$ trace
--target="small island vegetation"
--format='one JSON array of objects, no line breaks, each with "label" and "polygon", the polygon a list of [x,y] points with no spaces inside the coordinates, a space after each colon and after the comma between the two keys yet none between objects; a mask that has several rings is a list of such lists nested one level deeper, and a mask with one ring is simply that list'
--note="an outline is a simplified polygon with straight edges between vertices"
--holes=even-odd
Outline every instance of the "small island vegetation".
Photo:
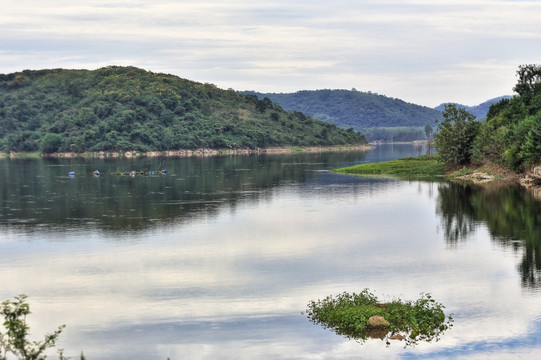
[{"label": "small island vegetation", "polygon": [[452,315],[446,315],[443,310],[445,308],[442,304],[435,301],[430,294],[422,294],[417,301],[408,301],[397,299],[387,302],[380,302],[376,296],[367,289],[365,289],[359,293],[349,293],[345,292],[336,296],[328,296],[323,299],[308,302],[306,313],[309,320],[314,323],[330,329],[340,335],[363,342],[370,338],[378,338],[384,340],[389,345],[391,340],[403,340],[406,346],[413,346],[422,341],[438,340],[445,331],[452,326],[453,320]]}]

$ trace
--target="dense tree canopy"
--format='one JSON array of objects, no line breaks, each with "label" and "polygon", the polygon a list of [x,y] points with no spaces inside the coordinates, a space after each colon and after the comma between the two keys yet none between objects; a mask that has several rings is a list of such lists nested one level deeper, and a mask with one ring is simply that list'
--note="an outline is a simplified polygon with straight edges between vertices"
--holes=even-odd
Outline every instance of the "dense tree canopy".
[{"label": "dense tree canopy", "polygon": [[519,95],[512,98],[504,98],[492,105],[487,113],[486,121],[479,123],[474,121],[474,116],[468,113],[465,109],[447,105],[443,114],[445,119],[440,126],[439,132],[435,138],[435,144],[441,159],[448,165],[452,166],[468,164],[472,162],[484,164],[489,163],[500,165],[518,172],[524,171],[537,164],[541,163],[541,65],[520,65],[517,75],[519,79],[514,89]]},{"label": "dense tree canopy", "polygon": [[474,160],[478,162],[493,162],[510,168],[516,171],[523,171],[536,164],[541,163],[541,65],[530,64],[520,66],[517,72],[518,80],[517,84],[513,89],[519,94],[511,99],[505,99],[492,106],[487,115],[487,121],[482,124],[474,146]]},{"label": "dense tree canopy", "polygon": [[352,130],[346,131],[298,112],[285,111],[270,100],[240,94],[232,90],[222,90],[211,84],[203,84],[190,81],[171,75],[154,73],[132,67],[106,67],[94,71],[57,69],[0,74],[0,151],[69,151],[76,152],[106,150],[155,150],[209,148],[249,148],[292,145],[305,146],[361,143],[365,141],[362,135]]}]

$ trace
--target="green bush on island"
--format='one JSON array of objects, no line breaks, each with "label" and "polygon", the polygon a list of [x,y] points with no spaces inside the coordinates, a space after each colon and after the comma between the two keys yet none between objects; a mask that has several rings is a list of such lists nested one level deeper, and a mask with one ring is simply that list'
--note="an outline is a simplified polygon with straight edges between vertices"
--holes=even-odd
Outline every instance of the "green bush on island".
[{"label": "green bush on island", "polygon": [[[443,310],[444,306],[434,300],[430,294],[422,294],[417,301],[405,301],[398,299],[386,303],[379,302],[378,298],[366,288],[361,292],[352,294],[345,292],[336,296],[328,296],[322,300],[310,301],[307,308],[306,313],[309,320],[314,323],[330,329],[340,335],[363,342],[370,338],[377,338],[385,340],[388,346],[391,340],[404,340],[406,346],[413,346],[422,341],[438,340],[445,330],[452,326],[453,320],[452,315],[446,316]],[[371,318],[377,316],[385,318],[384,325],[375,326],[370,324]]]}]

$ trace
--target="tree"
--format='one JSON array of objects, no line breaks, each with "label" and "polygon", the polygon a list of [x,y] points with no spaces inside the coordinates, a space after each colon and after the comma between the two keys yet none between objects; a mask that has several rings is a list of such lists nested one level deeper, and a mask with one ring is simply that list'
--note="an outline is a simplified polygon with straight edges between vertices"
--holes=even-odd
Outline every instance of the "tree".
[{"label": "tree", "polygon": [[57,151],[62,143],[62,136],[59,134],[49,133],[45,135],[41,141],[40,148],[41,152],[46,154],[49,153],[53,153]]},{"label": "tree", "polygon": [[516,92],[528,103],[531,98],[536,94],[541,92],[541,65],[531,64],[527,64],[523,65],[520,65],[517,71],[518,81],[513,90]]},{"label": "tree", "polygon": [[426,124],[424,128],[425,134],[427,139],[431,139],[432,138],[433,130],[434,132],[432,125],[430,124]]},{"label": "tree", "polygon": [[538,163],[541,159],[541,113],[535,117],[532,125],[528,133],[525,138],[524,142],[522,146],[522,154],[526,162],[530,165]]},{"label": "tree", "polygon": [[[6,330],[6,333],[0,332],[0,360],[6,360],[9,353],[22,360],[41,360],[46,358],[45,351],[49,348],[54,348],[57,340],[65,325],[59,326],[56,330],[51,333],[46,335],[43,341],[28,341],[29,327],[26,322],[26,317],[30,312],[29,304],[25,303],[26,295],[20,295],[11,300],[5,300],[0,306],[0,312],[4,319],[3,325]],[[61,359],[63,351],[59,351]]]},{"label": "tree", "polygon": [[472,156],[474,141],[479,131],[479,123],[475,121],[475,116],[467,111],[463,108],[459,108],[454,104],[447,104],[442,114],[444,119],[441,123],[439,132],[435,136],[435,146],[441,160],[448,166],[452,167],[469,164]]}]

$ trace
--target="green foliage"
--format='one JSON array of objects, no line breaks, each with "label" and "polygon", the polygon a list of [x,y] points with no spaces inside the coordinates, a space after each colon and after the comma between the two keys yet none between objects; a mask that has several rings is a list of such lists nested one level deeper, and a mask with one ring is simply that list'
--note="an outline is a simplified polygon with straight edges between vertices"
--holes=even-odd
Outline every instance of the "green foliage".
[{"label": "green foliage", "polygon": [[505,140],[508,132],[508,128],[504,126],[499,127],[495,127],[494,122],[487,122],[480,125],[479,133],[474,142],[472,158],[476,163],[482,163],[491,162],[500,165],[502,164],[502,156],[505,150]]},{"label": "green foliage", "polygon": [[466,111],[464,108],[458,108],[453,104],[447,104],[443,113],[444,121],[440,124],[439,131],[435,136],[435,141],[434,143],[441,161],[448,166],[453,167],[460,165],[469,164],[472,158],[474,146],[474,141],[479,131],[479,123],[475,121],[475,116]]},{"label": "green foliage", "polygon": [[407,179],[411,178],[432,177],[441,176],[445,174],[445,168],[442,163],[438,161],[437,155],[424,155],[416,157],[407,158],[376,163],[369,163],[361,164],[350,167],[332,170],[335,172],[358,175],[392,175]]},{"label": "green foliage", "polygon": [[[28,339],[29,331],[29,327],[26,322],[27,315],[30,314],[30,307],[25,301],[26,295],[20,295],[11,300],[3,301],[0,307],[0,312],[4,318],[4,324],[5,332],[0,332],[0,360],[7,360],[8,353],[22,360],[41,360],[46,358],[45,351],[50,348],[54,348],[57,340],[65,325],[60,326],[53,332],[44,336],[44,341],[31,341]],[[63,358],[61,350],[60,357]]]},{"label": "green foliage", "polygon": [[[30,71],[4,75],[0,73],[0,151],[69,151],[76,152],[110,150],[135,150],[139,151],[208,148],[251,148],[281,146],[320,146],[365,143],[365,139],[360,133],[342,130],[332,125],[312,118],[301,113],[285,111],[270,100],[247,96],[228,90],[222,90],[211,84],[203,84],[190,81],[171,75],[154,73],[132,67],[106,67],[94,71],[61,69]],[[62,136],[59,145],[58,140],[54,135]]]},{"label": "green foliage", "polygon": [[524,65],[520,65],[517,71],[518,81],[513,90],[518,93],[521,98],[528,103],[537,93],[538,95],[541,91],[541,66],[534,64],[526,64]]},{"label": "green foliage", "polygon": [[481,125],[480,132],[475,141],[474,157],[476,161],[490,162],[505,166],[514,171],[520,172],[526,170],[530,167],[541,162],[541,138],[539,132],[539,125],[541,121],[541,65],[521,65],[517,71],[518,81],[514,89],[519,95],[507,100],[503,100],[491,106],[488,113],[486,122]]},{"label": "green foliage", "polygon": [[[446,316],[443,310],[444,306],[434,300],[430,294],[421,294],[421,298],[415,301],[403,301],[399,299],[385,303],[380,303],[375,295],[365,289],[361,292],[352,294],[345,292],[336,296],[328,296],[321,300],[308,302],[306,313],[309,320],[315,324],[321,325],[334,331],[339,335],[358,340],[365,341],[370,337],[385,339],[389,345],[389,338],[396,335],[401,335],[408,346],[416,345],[420,341],[438,340],[440,335],[452,325],[453,320],[452,316]],[[372,328],[368,324],[368,319],[373,316],[381,316],[391,324],[387,327]]]},{"label": "green foliage", "polygon": [[516,123],[506,134],[506,148],[502,156],[504,163],[510,168],[514,170],[521,171],[525,170],[525,166],[529,163],[534,163],[540,159],[536,154],[535,147],[536,149],[538,138],[531,133],[541,119],[541,112],[536,116],[527,116]]},{"label": "green foliage", "polygon": [[[541,159],[541,111],[537,116],[533,118],[533,123],[530,127],[525,139],[524,144],[522,148],[522,154],[527,162],[532,162]],[[528,165],[534,165],[532,163]]]},{"label": "green foliage", "polygon": [[53,153],[57,151],[60,147],[62,143],[62,136],[58,134],[48,133],[41,139],[40,151],[43,153]]}]

